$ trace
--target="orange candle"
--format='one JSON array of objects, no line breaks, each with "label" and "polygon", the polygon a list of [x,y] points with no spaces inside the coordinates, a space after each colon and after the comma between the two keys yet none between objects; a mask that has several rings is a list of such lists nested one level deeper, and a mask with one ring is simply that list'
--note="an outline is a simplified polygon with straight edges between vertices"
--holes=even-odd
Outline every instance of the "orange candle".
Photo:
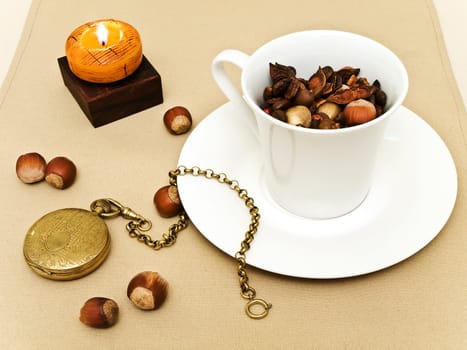
[{"label": "orange candle", "polygon": [[106,19],[87,23],[80,26],[73,31],[67,39],[65,47],[66,55],[70,69],[78,77],[84,80],[95,83],[106,83],[118,81],[130,75],[140,66],[142,59],[142,46],[139,34],[135,28],[129,24],[122,21],[110,19]]}]

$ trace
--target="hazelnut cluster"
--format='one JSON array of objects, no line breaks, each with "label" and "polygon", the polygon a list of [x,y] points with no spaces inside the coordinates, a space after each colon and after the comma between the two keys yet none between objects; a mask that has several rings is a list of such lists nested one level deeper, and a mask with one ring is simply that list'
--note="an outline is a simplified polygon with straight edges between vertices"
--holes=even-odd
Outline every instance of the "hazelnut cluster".
[{"label": "hazelnut cluster", "polygon": [[330,66],[319,67],[317,71],[308,79],[297,77],[295,67],[269,63],[269,71],[272,84],[264,89],[263,94],[264,105],[262,107],[264,111],[277,119],[290,124],[305,128],[324,129],[334,129],[348,127],[365,123],[374,119],[382,114],[386,105],[387,96],[376,79],[371,85],[365,77],[359,77],[360,69],[346,66],[336,71]]},{"label": "hazelnut cluster", "polygon": [[36,152],[31,152],[19,156],[16,162],[16,173],[19,179],[24,183],[31,184],[39,182],[45,179],[46,182],[57,189],[64,189],[72,185],[76,177],[77,170],[75,165],[71,160],[66,157],[60,156],[54,158],[47,163],[43,156]]},{"label": "hazelnut cluster", "polygon": [[[167,296],[168,283],[159,273],[151,271],[144,271],[134,276],[130,281],[127,288],[127,296],[132,303],[138,308],[142,310],[156,310],[163,304]],[[94,297],[87,300],[81,308],[79,318],[82,323],[93,328],[108,328],[117,323],[119,314],[119,305],[113,300],[106,297]]]}]

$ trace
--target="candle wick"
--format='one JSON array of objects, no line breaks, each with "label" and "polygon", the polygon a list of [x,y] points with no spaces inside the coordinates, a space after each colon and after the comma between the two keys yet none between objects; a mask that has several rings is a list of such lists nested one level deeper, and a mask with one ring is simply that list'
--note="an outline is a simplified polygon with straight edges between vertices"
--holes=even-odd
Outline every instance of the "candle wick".
[{"label": "candle wick", "polygon": [[106,42],[105,41],[101,41],[101,45],[104,46],[106,45]]}]

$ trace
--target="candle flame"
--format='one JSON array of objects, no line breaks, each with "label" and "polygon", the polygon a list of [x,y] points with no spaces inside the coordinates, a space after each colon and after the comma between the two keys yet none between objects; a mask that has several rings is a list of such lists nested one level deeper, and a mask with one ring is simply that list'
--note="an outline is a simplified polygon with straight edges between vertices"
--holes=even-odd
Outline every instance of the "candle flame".
[{"label": "candle flame", "polygon": [[97,26],[97,30],[96,32],[98,40],[98,41],[102,46],[106,46],[107,45],[108,37],[108,31],[106,27],[103,23],[101,23]]}]

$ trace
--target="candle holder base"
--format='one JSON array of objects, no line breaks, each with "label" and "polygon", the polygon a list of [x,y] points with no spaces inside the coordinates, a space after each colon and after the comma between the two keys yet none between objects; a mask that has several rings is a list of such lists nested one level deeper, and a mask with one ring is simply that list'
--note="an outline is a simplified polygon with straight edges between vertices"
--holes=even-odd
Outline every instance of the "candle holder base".
[{"label": "candle holder base", "polygon": [[67,87],[91,123],[95,127],[99,127],[162,103],[163,98],[161,78],[156,70],[144,56],[140,67],[131,75],[119,81],[111,83],[93,83],[85,81],[75,76],[69,68],[66,56],[57,59],[64,83]]}]

